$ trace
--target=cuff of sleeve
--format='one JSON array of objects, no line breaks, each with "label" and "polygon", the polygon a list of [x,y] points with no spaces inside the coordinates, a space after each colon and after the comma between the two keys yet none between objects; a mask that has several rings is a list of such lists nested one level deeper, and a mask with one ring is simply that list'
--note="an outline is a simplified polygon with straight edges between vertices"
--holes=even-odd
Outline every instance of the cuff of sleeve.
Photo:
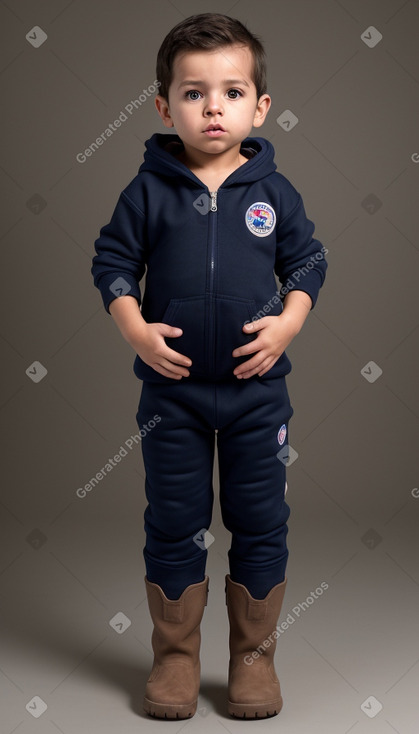
[{"label": "cuff of sleeve", "polygon": [[114,299],[122,296],[129,295],[137,299],[140,306],[141,302],[141,293],[139,285],[134,276],[128,273],[113,272],[105,274],[101,277],[97,285],[100,291],[106,311],[109,313],[109,305]]},{"label": "cuff of sleeve", "polygon": [[291,290],[299,290],[305,292],[310,296],[312,303],[311,309],[313,309],[316,303],[321,285],[322,285],[322,278],[318,272],[313,271],[313,272],[301,279],[302,278],[297,279],[290,276],[282,286],[280,292],[285,297]]}]

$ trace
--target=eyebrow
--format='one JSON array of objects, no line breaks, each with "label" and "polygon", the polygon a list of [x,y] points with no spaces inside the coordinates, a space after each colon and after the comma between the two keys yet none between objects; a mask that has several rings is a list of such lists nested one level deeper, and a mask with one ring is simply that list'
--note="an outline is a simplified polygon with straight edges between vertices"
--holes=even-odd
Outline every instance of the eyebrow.
[{"label": "eyebrow", "polygon": [[[249,84],[243,79],[227,79],[222,81],[222,84],[227,85],[241,85],[249,87]],[[201,80],[185,80],[180,84],[178,88],[180,88],[183,86],[187,86],[196,85],[196,86],[205,84],[205,82]]]}]

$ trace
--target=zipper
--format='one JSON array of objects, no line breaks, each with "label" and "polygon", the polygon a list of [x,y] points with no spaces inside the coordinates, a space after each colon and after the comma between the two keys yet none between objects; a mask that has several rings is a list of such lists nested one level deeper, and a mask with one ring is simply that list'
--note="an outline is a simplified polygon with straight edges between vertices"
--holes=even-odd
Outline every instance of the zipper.
[{"label": "zipper", "polygon": [[[211,252],[210,261],[210,294],[213,290],[213,285],[215,266],[215,218],[212,218],[213,221],[210,222],[210,231],[211,245],[210,254]],[[211,207],[210,212],[217,212],[217,191],[213,191],[215,192],[210,192],[211,200]]]},{"label": "zipper", "polygon": [[208,332],[209,336],[210,353],[209,357],[210,365],[210,372],[214,374],[215,368],[215,351],[216,339],[215,316],[215,305],[213,296],[215,271],[216,264],[215,259],[216,235],[216,219],[215,214],[218,210],[217,203],[217,196],[218,190],[210,192],[211,202],[209,226],[210,246],[210,268],[209,291],[209,328]]}]

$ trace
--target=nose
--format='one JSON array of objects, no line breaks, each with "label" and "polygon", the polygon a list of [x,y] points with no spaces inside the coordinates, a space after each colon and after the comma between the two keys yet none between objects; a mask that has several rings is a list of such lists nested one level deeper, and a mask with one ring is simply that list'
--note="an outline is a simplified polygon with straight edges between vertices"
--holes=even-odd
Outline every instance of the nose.
[{"label": "nose", "polygon": [[221,102],[218,95],[214,94],[209,96],[206,104],[204,114],[210,117],[216,114],[223,114],[223,110]]}]

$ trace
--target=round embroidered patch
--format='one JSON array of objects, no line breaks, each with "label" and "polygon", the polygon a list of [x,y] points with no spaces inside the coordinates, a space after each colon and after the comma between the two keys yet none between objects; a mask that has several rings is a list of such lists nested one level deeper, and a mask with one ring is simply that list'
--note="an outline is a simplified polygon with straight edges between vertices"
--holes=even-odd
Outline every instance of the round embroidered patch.
[{"label": "round embroidered patch", "polygon": [[278,442],[281,447],[284,443],[286,438],[287,431],[286,426],[284,423],[279,430],[277,437]]},{"label": "round embroidered patch", "polygon": [[249,207],[245,216],[246,224],[249,230],[258,237],[264,237],[270,234],[274,228],[276,223],[276,215],[274,209],[268,204],[264,202],[256,202]]}]

